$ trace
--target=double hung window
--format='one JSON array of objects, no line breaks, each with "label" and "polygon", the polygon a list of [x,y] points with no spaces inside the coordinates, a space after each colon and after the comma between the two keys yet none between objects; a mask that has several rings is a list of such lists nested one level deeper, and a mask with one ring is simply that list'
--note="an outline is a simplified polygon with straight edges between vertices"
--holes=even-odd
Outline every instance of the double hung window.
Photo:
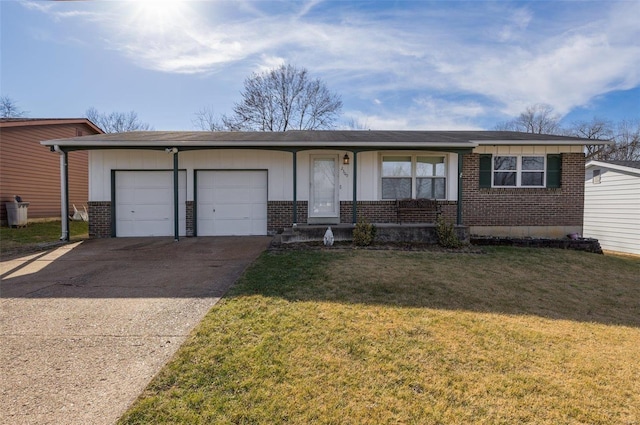
[{"label": "double hung window", "polygon": [[382,199],[389,199],[425,198],[434,199],[446,199],[446,165],[444,156],[401,155],[384,155],[382,159]]},{"label": "double hung window", "polygon": [[534,155],[502,155],[480,154],[479,175],[481,188],[516,188],[520,187],[527,188],[559,188],[561,184],[562,154]]},{"label": "double hung window", "polygon": [[545,187],[545,156],[493,156],[493,187]]}]

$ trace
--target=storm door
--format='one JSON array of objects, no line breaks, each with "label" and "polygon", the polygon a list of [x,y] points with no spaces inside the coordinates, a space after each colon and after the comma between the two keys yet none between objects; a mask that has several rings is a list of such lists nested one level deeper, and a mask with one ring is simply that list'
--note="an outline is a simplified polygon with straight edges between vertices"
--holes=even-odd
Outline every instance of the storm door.
[{"label": "storm door", "polygon": [[311,171],[310,181],[309,218],[309,223],[326,224],[336,224],[340,222],[339,194],[338,177],[338,155],[312,155],[310,167]]}]

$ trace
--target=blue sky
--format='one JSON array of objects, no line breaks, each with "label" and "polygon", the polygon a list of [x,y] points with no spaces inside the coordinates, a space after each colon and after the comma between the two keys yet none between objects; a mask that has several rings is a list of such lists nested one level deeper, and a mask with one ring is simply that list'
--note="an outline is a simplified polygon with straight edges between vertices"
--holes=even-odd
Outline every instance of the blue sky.
[{"label": "blue sky", "polygon": [[205,106],[217,113],[228,113],[239,99],[245,77],[287,62],[305,68],[343,98],[343,120],[352,119],[372,129],[443,130],[486,129],[513,117],[534,103],[550,104],[566,123],[598,117],[615,121],[640,118],[640,1],[436,1],[58,1],[1,1],[0,5],[1,33],[0,92],[14,99],[32,117],[80,117],[91,106],[102,112],[133,110],[157,130],[193,130],[194,113]]}]

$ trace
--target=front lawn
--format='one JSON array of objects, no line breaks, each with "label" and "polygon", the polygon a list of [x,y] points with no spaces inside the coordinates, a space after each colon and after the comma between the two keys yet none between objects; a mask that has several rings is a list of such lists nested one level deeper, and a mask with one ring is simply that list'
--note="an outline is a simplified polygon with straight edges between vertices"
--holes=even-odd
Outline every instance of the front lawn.
[{"label": "front lawn", "polygon": [[472,424],[640,424],[640,260],[550,249],[490,248],[483,254],[466,253],[326,250],[264,253],[231,291],[206,317],[179,351],[120,420],[121,424],[179,423],[188,424]]},{"label": "front lawn", "polygon": [[[31,222],[25,227],[18,228],[0,227],[0,242],[2,251],[9,251],[17,249],[33,247],[58,241],[61,235],[61,221],[47,221],[45,222]],[[88,223],[80,221],[71,221],[69,226],[70,238],[74,240],[82,239],[88,237]]]}]

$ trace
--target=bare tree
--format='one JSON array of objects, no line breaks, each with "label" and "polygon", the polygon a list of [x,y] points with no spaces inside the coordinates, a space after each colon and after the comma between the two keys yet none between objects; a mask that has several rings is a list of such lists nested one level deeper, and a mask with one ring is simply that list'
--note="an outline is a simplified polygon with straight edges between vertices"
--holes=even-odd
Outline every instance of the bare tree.
[{"label": "bare tree", "polygon": [[501,123],[495,126],[494,129],[500,131],[517,131],[538,134],[557,134],[561,131],[560,122],[560,116],[554,113],[552,106],[545,104],[536,104],[530,106],[515,119]]},{"label": "bare tree", "polygon": [[21,118],[26,116],[27,112],[23,110],[18,107],[17,102],[8,96],[0,96],[0,118]]},{"label": "bare tree", "polygon": [[[614,133],[611,121],[610,121],[595,117],[590,121],[578,121],[573,123],[571,127],[567,129],[566,134],[572,136],[580,137],[593,140],[609,141],[614,140]],[[589,158],[599,157],[609,149],[610,144],[595,144],[586,146],[586,157]]]},{"label": "bare tree", "polygon": [[204,107],[194,113],[195,117],[192,121],[193,125],[197,128],[204,131],[221,131],[227,129],[224,123],[225,116],[218,116],[214,113],[213,108],[208,106],[209,107]]},{"label": "bare tree", "polygon": [[368,123],[368,120],[362,121],[358,118],[350,117],[349,119],[345,121],[343,125],[345,129],[352,130],[371,130],[371,129]]},{"label": "bare tree", "polygon": [[632,161],[640,161],[640,119],[635,119],[633,120],[622,120],[617,124],[615,134],[615,144],[609,147],[601,159],[609,160]]},{"label": "bare tree", "polygon": [[330,92],[324,83],[318,79],[312,79],[309,75],[307,70],[290,65],[283,65],[279,67],[259,74],[255,73],[245,80],[242,94],[242,101],[234,106],[233,115],[229,117],[222,116],[224,127],[229,130],[278,131],[285,131],[291,129],[308,130],[333,128],[342,108],[342,102],[337,94]]},{"label": "bare tree", "polygon": [[640,160],[640,119],[630,120],[623,120],[614,124],[602,119],[594,118],[590,121],[584,121],[575,123],[571,128],[567,130],[567,134],[573,136],[581,137],[593,140],[601,140],[614,143],[587,146],[586,158],[600,160],[611,160],[634,161]]},{"label": "bare tree", "polygon": [[147,123],[143,123],[139,119],[136,112],[132,111],[127,113],[123,112],[100,113],[95,108],[91,107],[86,112],[86,117],[100,128],[106,133],[116,133],[132,131],[141,131],[150,130],[154,129]]}]

